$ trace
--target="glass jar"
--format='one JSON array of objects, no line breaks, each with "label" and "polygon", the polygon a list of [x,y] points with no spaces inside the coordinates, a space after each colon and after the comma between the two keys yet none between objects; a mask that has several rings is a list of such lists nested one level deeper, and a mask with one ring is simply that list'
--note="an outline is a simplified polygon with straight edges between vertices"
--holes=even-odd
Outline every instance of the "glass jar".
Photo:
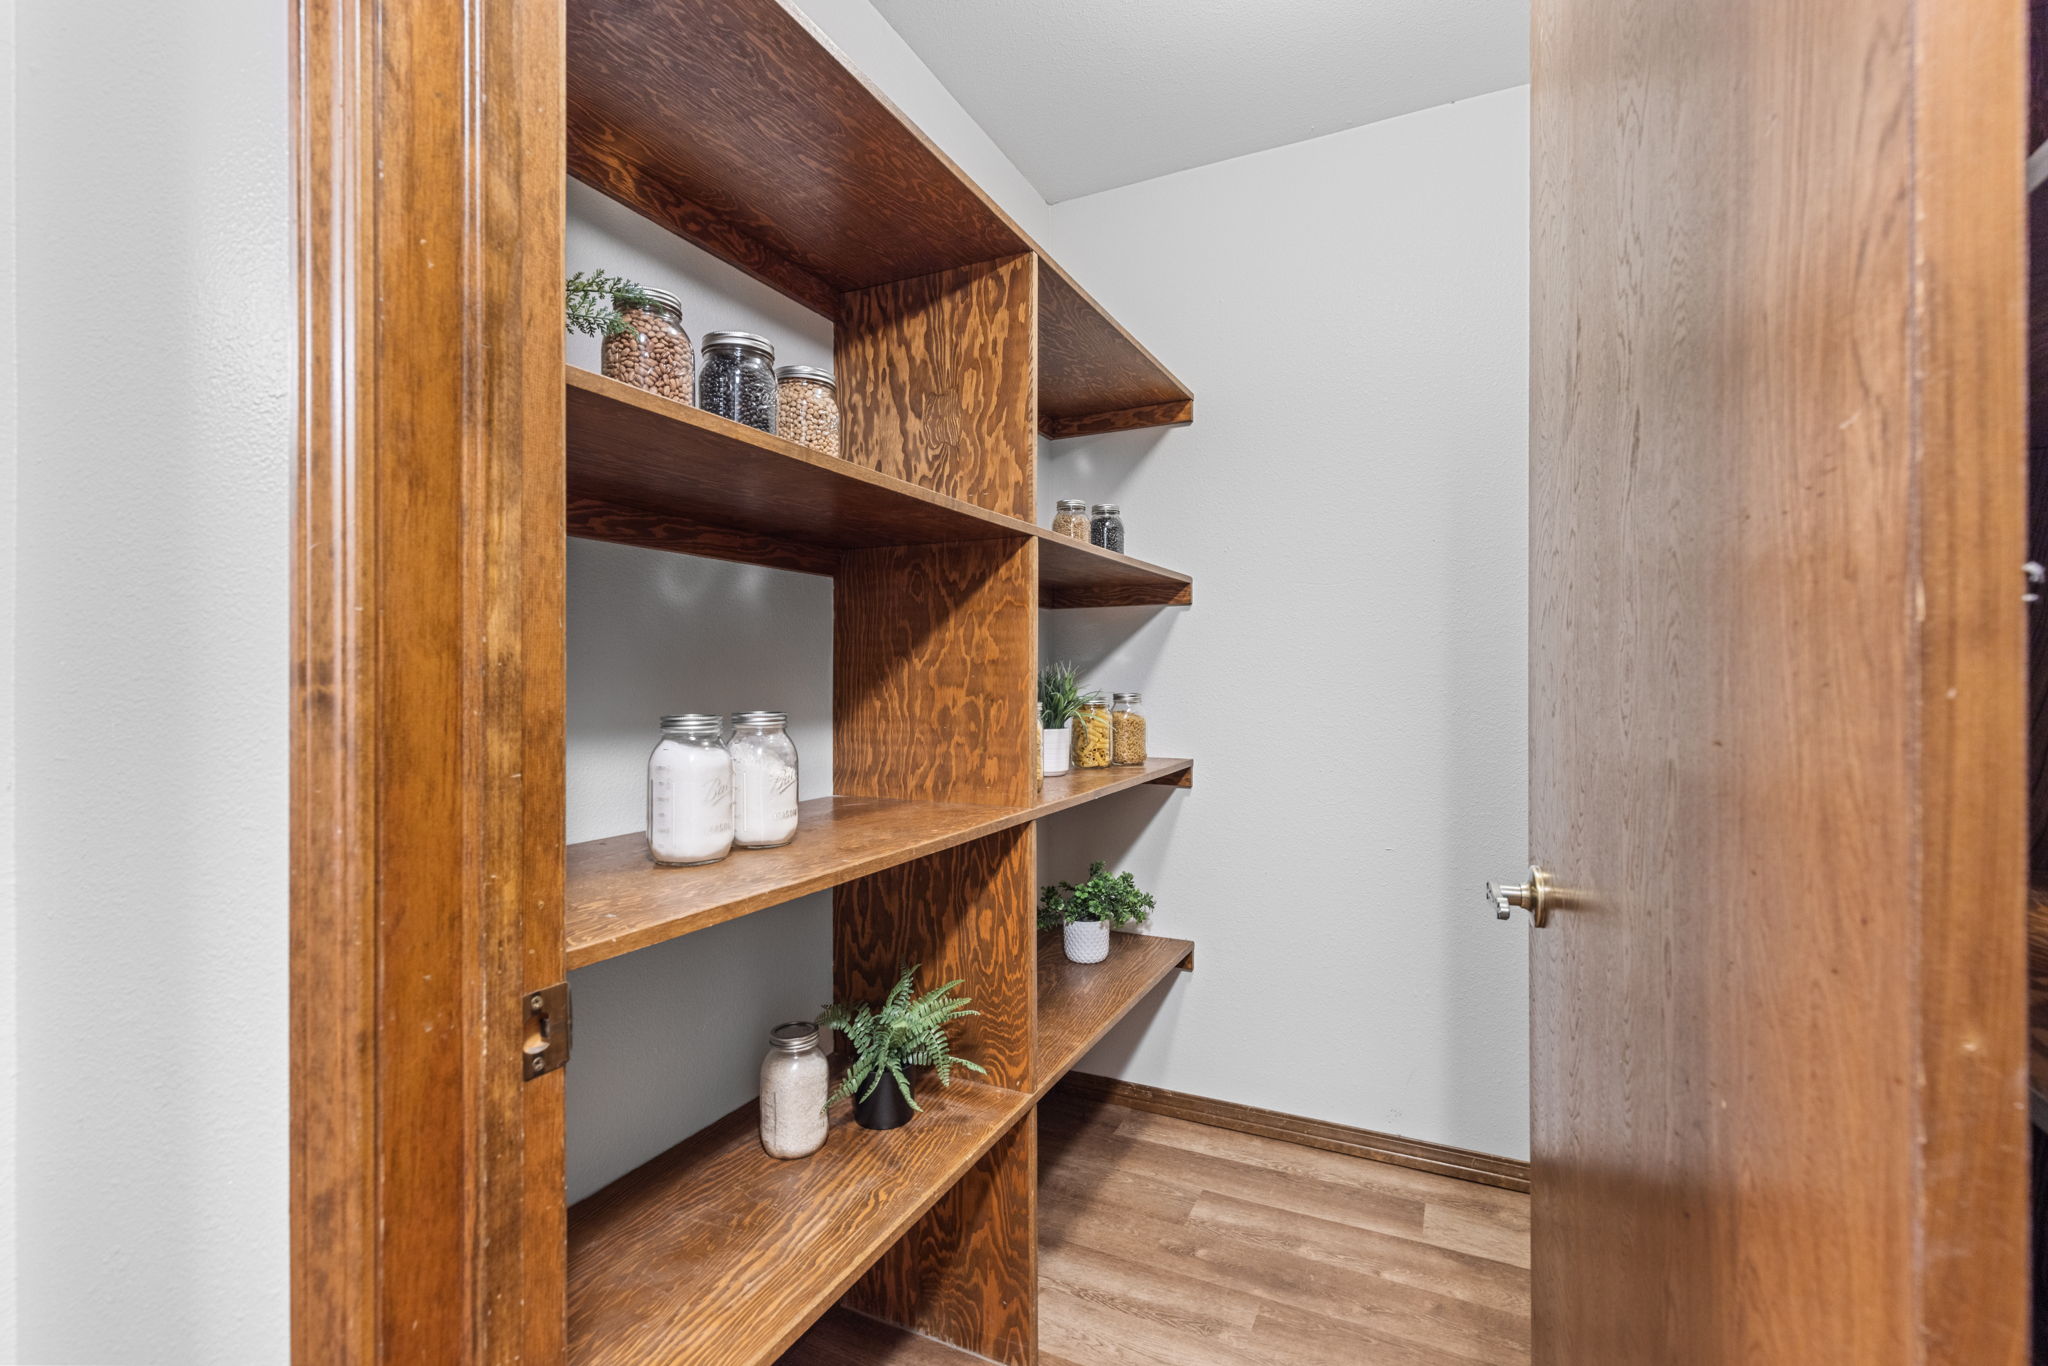
[{"label": "glass jar", "polygon": [[1055,515],[1051,525],[1052,532],[1084,542],[1090,541],[1090,525],[1087,509],[1088,505],[1082,500],[1057,500]]},{"label": "glass jar", "polygon": [[614,308],[627,330],[606,337],[602,343],[601,368],[603,375],[684,404],[692,403],[693,360],[690,340],[683,327],[680,299],[664,291],[647,289],[645,304],[626,303],[614,297]]},{"label": "glass jar", "polygon": [[798,828],[798,754],[786,731],[786,713],[770,711],[735,712],[729,749],[732,756],[734,840],[739,847],[752,849],[777,847],[792,842]]},{"label": "glass jar", "polygon": [[1121,554],[1124,549],[1124,529],[1119,507],[1113,504],[1094,504],[1091,510],[1090,527],[1090,542],[1096,546]]},{"label": "glass jar", "polygon": [[1112,726],[1110,712],[1104,703],[1097,698],[1083,704],[1073,721],[1072,766],[1077,769],[1102,768],[1109,766],[1112,749]]},{"label": "glass jar", "polygon": [[1146,720],[1142,710],[1142,694],[1135,692],[1119,692],[1114,694],[1111,712],[1112,734],[1112,764],[1120,766],[1141,765],[1147,760],[1146,737]]},{"label": "glass jar", "polygon": [[824,1145],[828,1131],[827,1102],[829,1065],[819,1045],[819,1029],[806,1021],[779,1025],[769,1032],[770,1049],[760,1068],[759,1117],[761,1146],[771,1156],[782,1160],[806,1157]]},{"label": "glass jar", "polygon": [[777,388],[777,434],[826,455],[837,457],[840,453],[839,430],[840,426],[835,380],[829,371],[805,366],[785,366],[776,370]]},{"label": "glass jar", "polygon": [[733,331],[718,331],[705,334],[699,388],[699,404],[704,410],[768,433],[776,432],[776,384],[772,344],[756,334]]},{"label": "glass jar", "polygon": [[661,865],[698,865],[724,859],[734,843],[732,759],[721,739],[722,719],[716,714],[680,714],[661,717],[661,736],[648,761],[647,837],[651,859]]}]

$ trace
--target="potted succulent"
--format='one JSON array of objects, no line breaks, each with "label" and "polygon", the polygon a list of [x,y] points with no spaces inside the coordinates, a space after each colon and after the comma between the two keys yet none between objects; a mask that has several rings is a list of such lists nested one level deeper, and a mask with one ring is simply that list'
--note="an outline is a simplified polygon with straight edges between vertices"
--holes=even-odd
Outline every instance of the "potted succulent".
[{"label": "potted succulent", "polygon": [[1145,921],[1156,902],[1153,896],[1138,889],[1132,874],[1127,871],[1110,878],[1105,872],[1102,860],[1091,864],[1088,878],[1080,885],[1064,882],[1042,888],[1038,921],[1041,930],[1062,929],[1066,958],[1077,964],[1099,963],[1108,956],[1111,926]]},{"label": "potted succulent", "polygon": [[816,1023],[837,1030],[853,1051],[851,1063],[827,1103],[852,1095],[856,1122],[869,1129],[894,1129],[922,1110],[912,1095],[911,1070],[930,1066],[942,1085],[949,1085],[954,1066],[985,1075],[983,1066],[953,1054],[948,1026],[955,1020],[980,1013],[967,1008],[971,999],[952,996],[959,978],[917,996],[914,984],[917,965],[907,967],[878,1009],[864,1003],[856,1009],[836,1003],[825,1008]]},{"label": "potted succulent", "polygon": [[1037,681],[1042,732],[1042,776],[1058,776],[1069,772],[1072,740],[1072,723],[1084,706],[1101,698],[1099,691],[1083,690],[1073,664],[1062,662],[1042,667]]}]

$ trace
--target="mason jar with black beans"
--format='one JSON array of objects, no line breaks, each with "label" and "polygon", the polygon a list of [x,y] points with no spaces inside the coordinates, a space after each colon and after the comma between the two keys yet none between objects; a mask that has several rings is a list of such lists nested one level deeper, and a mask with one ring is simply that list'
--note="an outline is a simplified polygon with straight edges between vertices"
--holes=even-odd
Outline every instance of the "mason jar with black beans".
[{"label": "mason jar with black beans", "polygon": [[704,336],[702,362],[698,379],[699,405],[706,411],[772,434],[777,431],[777,396],[772,344],[756,334],[734,331],[714,331]]}]

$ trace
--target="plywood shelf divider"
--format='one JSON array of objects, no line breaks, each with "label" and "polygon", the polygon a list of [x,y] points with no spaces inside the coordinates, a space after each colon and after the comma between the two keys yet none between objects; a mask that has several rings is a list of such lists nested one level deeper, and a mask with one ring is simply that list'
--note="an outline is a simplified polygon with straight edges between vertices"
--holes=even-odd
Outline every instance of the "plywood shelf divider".
[{"label": "plywood shelf divider", "polygon": [[1027,807],[1005,807],[830,796],[800,803],[797,840],[777,850],[737,850],[720,864],[666,869],[648,861],[643,834],[637,832],[569,846],[568,860],[567,961],[572,970],[706,928],[814,892],[839,885],[1121,791],[1151,783],[1179,784],[1192,773],[1192,760],[1157,758],[1138,766],[1081,771],[1046,780],[1038,799]]},{"label": "plywood shelf divider", "polygon": [[1041,600],[1045,606],[1183,605],[1192,602],[1193,580],[1185,574],[1079,542],[1036,525],[809,448],[576,367],[566,367],[568,528],[574,536],[814,573],[833,573],[844,550],[1024,538],[1039,541]]}]

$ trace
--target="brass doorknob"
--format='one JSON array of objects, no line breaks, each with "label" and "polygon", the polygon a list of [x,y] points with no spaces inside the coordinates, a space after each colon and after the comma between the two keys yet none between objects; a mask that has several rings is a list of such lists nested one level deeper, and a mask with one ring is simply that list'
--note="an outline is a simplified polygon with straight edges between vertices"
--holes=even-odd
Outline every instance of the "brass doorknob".
[{"label": "brass doorknob", "polygon": [[1526,884],[1486,884],[1486,899],[1495,907],[1497,919],[1508,920],[1515,908],[1529,911],[1533,927],[1541,928],[1546,925],[1553,906],[1553,897],[1550,877],[1540,866],[1531,865]]}]

